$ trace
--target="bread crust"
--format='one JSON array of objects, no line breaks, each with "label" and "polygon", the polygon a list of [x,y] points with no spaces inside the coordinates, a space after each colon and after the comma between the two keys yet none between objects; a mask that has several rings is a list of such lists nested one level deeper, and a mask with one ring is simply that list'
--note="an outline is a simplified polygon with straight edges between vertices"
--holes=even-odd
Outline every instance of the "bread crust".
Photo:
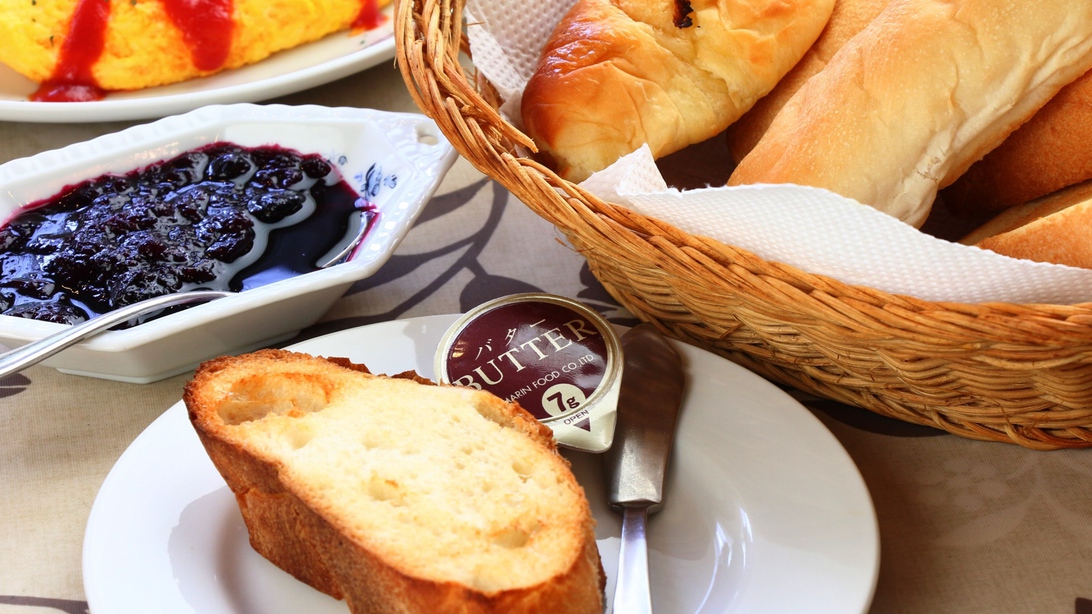
[{"label": "bread crust", "polygon": [[230,383],[274,365],[328,374],[334,388],[337,379],[352,371],[354,377],[384,377],[367,375],[367,369],[340,358],[333,361],[281,350],[263,350],[239,357],[222,357],[203,364],[186,386],[183,398],[191,421],[208,454],[235,495],[255,550],[296,578],[335,598],[344,599],[354,613],[419,613],[454,612],[470,614],[550,612],[600,614],[605,580],[594,537],[594,522],[582,490],[558,452],[551,431],[519,407],[482,392],[503,426],[518,430],[557,458],[558,466],[566,468],[556,476],[566,489],[579,490],[583,506],[575,511],[576,523],[570,528],[581,545],[564,571],[535,585],[488,592],[477,590],[458,582],[420,576],[401,561],[386,559],[325,511],[330,504],[284,480],[285,468],[277,458],[262,454],[232,431],[217,412]]},{"label": "bread crust", "polygon": [[844,45],[821,72],[810,79],[784,106],[757,145],[737,166],[728,184],[791,183],[824,188],[872,206],[918,227],[925,221],[939,188],[947,185],[1012,132],[1064,86],[1092,67],[1092,3],[1082,0],[1047,2],[998,2],[994,0],[894,0],[866,28]]},{"label": "bread crust", "polygon": [[690,25],[678,25],[675,0],[578,0],[549,38],[538,67],[523,91],[521,113],[526,131],[562,177],[577,182],[647,143],[657,159],[720,133],[772,87],[795,64],[819,34],[830,15],[834,0],[691,0]]},{"label": "bread crust", "polygon": [[1052,194],[1006,210],[959,241],[1012,257],[1042,262],[1092,269],[1092,180],[1063,189]]},{"label": "bread crust", "polygon": [[890,0],[836,0],[829,20],[819,37],[799,61],[777,84],[771,92],[757,101],[754,106],[728,128],[726,136],[733,163],[738,164],[755,146],[767,129],[779,110],[806,81],[821,71],[844,44],[868,25],[888,4]]},{"label": "bread crust", "polygon": [[1092,72],[1087,72],[1061,90],[1023,125],[995,149],[970,167],[966,173],[942,191],[944,202],[955,215],[962,217],[974,217],[997,212],[1044,196],[1092,178],[1092,122]]}]

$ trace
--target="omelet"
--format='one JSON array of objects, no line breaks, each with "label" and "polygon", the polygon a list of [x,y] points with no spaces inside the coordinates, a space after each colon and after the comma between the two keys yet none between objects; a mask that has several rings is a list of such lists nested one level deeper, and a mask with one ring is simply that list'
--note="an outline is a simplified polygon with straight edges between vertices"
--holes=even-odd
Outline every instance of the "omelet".
[{"label": "omelet", "polygon": [[314,41],[332,33],[353,28],[363,16],[389,4],[393,0],[0,0],[0,62],[39,84],[54,83],[91,86],[106,90],[133,90],[175,83],[258,62],[277,52]]}]

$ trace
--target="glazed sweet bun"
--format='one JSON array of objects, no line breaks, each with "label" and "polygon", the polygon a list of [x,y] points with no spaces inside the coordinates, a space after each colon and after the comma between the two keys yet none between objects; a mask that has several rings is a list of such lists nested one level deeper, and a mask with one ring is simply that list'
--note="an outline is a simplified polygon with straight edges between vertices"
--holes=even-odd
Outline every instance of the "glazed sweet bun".
[{"label": "glazed sweet bun", "polygon": [[215,0],[0,0],[0,62],[37,83],[73,81],[107,90],[132,90],[174,83],[257,62],[279,51],[297,46],[372,19],[390,0]]},{"label": "glazed sweet bun", "polygon": [[1000,2],[996,0],[893,0],[877,18],[842,47],[826,67],[801,87],[779,112],[759,142],[733,172],[729,184],[790,183],[824,188],[874,207],[917,227],[929,214],[938,190],[949,184],[1029,118],[1057,92],[1092,66],[1092,3],[1087,0],[1056,0],[1049,2]]},{"label": "glazed sweet bun", "polygon": [[521,109],[524,128],[553,167],[564,178],[578,182],[647,143],[656,159],[718,134],[768,92],[810,47],[828,20],[835,0],[578,0],[549,38],[539,65],[524,90]]}]

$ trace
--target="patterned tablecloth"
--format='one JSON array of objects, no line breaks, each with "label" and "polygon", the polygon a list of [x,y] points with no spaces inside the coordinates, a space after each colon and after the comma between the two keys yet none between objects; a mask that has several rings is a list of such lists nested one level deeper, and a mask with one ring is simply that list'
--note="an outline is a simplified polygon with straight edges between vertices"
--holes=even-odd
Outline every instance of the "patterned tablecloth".
[{"label": "patterned tablecloth", "polygon": [[[836,436],[858,466],[874,502],[880,530],[881,564],[871,612],[1019,612],[1092,613],[1092,487],[1092,451],[1035,452],[1006,444],[969,441],[931,429],[904,424],[862,410],[798,396]],[[62,374],[39,365],[0,381],[0,614],[83,613],[87,609],[81,575],[81,545],[88,514],[103,479],[124,450],[156,417],[178,400],[187,374],[143,386]],[[402,246],[377,275],[352,287],[319,324],[301,334],[304,338],[366,324],[407,317],[461,312],[491,298],[520,291],[543,291],[578,298],[621,325],[635,323],[595,281],[581,257],[565,245],[560,233],[464,160],[458,161]],[[402,111],[416,111],[395,67],[389,63],[325,86],[277,100],[284,103],[357,106]],[[31,124],[0,122],[0,163],[128,127],[131,123]]]}]

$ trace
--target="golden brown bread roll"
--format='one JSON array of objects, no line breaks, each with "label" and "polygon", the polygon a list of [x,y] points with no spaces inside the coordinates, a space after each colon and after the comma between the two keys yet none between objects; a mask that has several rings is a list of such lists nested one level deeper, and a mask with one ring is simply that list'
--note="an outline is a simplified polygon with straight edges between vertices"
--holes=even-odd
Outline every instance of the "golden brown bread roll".
[{"label": "golden brown bread roll", "polygon": [[1092,178],[1092,94],[1092,72],[1087,72],[1061,90],[1027,122],[943,191],[944,201],[954,214],[969,217],[998,212]]},{"label": "golden brown bread roll", "polygon": [[844,46],[821,72],[808,81],[784,106],[755,148],[743,159],[730,178],[729,184],[790,183],[821,187],[865,203],[918,227],[926,219],[938,189],[947,185],[1027,119],[1064,86],[1092,66],[1092,3],[1085,0],[1041,0],[1033,2],[1000,2],[996,0],[893,0],[873,22]]},{"label": "golden brown bread roll", "polygon": [[973,245],[1012,257],[1092,269],[1092,181],[1074,185],[1052,194],[1006,210],[962,239],[961,243]]},{"label": "golden brown bread roll", "polygon": [[[832,10],[833,0],[578,0],[550,37],[536,71],[523,91],[521,111],[525,130],[551,160],[561,177],[578,182],[647,143],[656,159],[720,133],[772,87],[795,64],[820,33]],[[693,12],[676,12],[677,7],[691,7]]]},{"label": "golden brown bread roll", "polygon": [[836,0],[829,21],[819,37],[800,60],[778,83],[771,92],[757,101],[754,106],[727,129],[728,146],[733,160],[737,164],[755,146],[785,102],[812,76],[821,71],[840,48],[875,18],[889,2],[889,0]]}]

